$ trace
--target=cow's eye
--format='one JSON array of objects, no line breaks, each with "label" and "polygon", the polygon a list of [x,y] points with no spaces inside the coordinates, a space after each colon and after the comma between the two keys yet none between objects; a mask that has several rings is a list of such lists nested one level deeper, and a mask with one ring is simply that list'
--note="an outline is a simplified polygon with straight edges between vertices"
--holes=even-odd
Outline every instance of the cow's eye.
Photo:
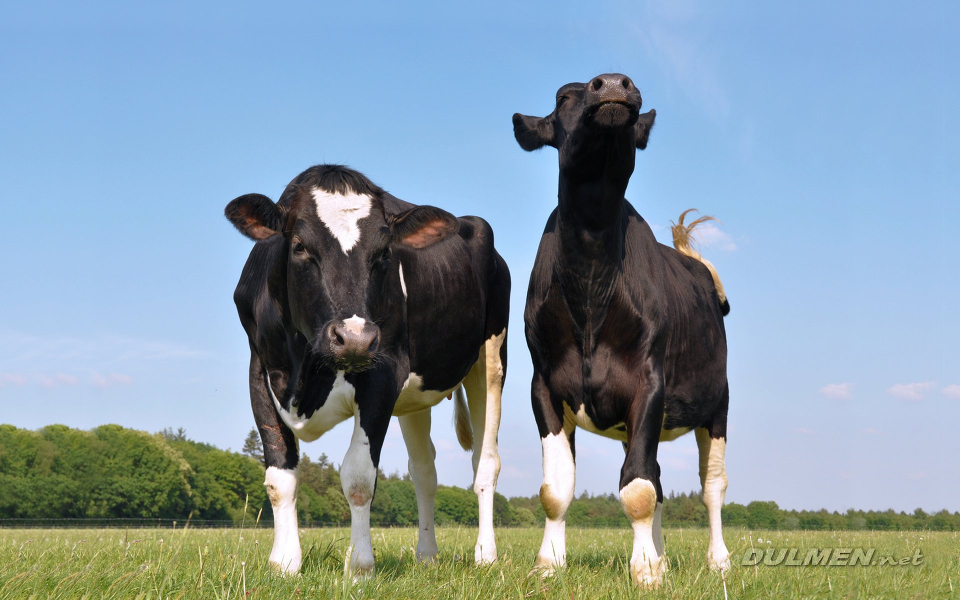
[{"label": "cow's eye", "polygon": [[387,248],[375,255],[371,263],[373,266],[377,266],[385,264],[389,260],[390,254],[389,248]]},{"label": "cow's eye", "polygon": [[292,251],[294,254],[302,256],[306,253],[306,248],[302,243],[298,241],[294,241],[292,247]]},{"label": "cow's eye", "polygon": [[563,96],[559,96],[556,101],[557,106],[559,107],[562,103],[568,99],[568,96],[564,95]]}]

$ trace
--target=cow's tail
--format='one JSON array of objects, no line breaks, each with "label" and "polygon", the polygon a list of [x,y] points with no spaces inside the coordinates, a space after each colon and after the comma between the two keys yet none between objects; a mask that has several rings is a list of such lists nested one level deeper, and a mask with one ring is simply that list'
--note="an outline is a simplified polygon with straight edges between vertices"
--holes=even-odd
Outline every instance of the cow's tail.
[{"label": "cow's tail", "polygon": [[473,447],[473,430],[464,389],[461,384],[454,392],[454,422],[457,438],[459,443],[464,450],[471,450]]},{"label": "cow's tail", "polygon": [[687,224],[684,223],[686,215],[691,212],[698,212],[697,209],[688,209],[681,214],[676,224],[671,226],[674,247],[681,253],[702,262],[708,269],[714,281],[723,315],[726,316],[731,309],[725,293],[723,285],[717,272],[712,263],[703,257],[698,249],[694,248],[691,242],[695,228],[707,221],[717,221],[713,216],[703,216]]}]

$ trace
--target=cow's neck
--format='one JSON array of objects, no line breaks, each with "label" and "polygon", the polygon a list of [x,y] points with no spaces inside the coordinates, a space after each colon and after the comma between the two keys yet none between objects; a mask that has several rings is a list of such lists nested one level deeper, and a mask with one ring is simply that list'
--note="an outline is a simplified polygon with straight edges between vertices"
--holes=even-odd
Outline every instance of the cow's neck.
[{"label": "cow's neck", "polygon": [[[605,319],[621,273],[624,247],[626,202],[624,196],[633,163],[628,170],[609,168],[606,164],[599,171],[599,177],[582,178],[583,173],[571,174],[561,171],[559,184],[558,227],[561,267],[558,271],[570,315],[577,324],[582,355],[586,358],[592,355],[596,342],[596,337]],[[585,379],[589,368],[589,359],[584,363]],[[621,163],[610,166],[622,167]]]}]

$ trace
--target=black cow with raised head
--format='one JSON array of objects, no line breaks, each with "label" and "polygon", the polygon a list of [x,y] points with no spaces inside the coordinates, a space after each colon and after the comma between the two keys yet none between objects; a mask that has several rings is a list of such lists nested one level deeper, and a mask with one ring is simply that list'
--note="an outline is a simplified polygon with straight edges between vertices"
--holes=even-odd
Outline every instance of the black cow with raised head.
[{"label": "black cow with raised head", "polygon": [[392,196],[358,172],[336,165],[321,165],[305,170],[288,185],[277,203],[258,193],[241,196],[228,204],[225,216],[244,234],[256,241],[233,296],[252,351],[249,374],[252,408],[264,449],[267,489],[275,518],[275,540],[269,560],[285,572],[298,572],[301,562],[296,507],[298,480],[298,440],[312,441],[345,419],[354,418],[354,434],[341,467],[342,488],[351,509],[351,566],[356,575],[372,574],[374,568],[369,519],[381,450],[391,415],[398,415],[418,502],[419,520],[418,559],[431,560],[438,554],[434,529],[434,501],[437,485],[434,447],[430,439],[430,408],[454,393],[458,438],[465,449],[473,449],[474,487],[479,499],[479,534],[475,552],[477,563],[493,562],[497,556],[493,528],[493,498],[500,465],[497,446],[502,386],[505,374],[510,277],[506,264],[495,249],[492,228],[479,217],[458,218],[436,207],[411,205]]},{"label": "black cow with raised head", "polygon": [[635,162],[636,149],[645,149],[656,114],[654,110],[641,114],[641,95],[630,78],[620,74],[604,74],[586,83],[570,83],[558,89],[555,110],[543,119],[514,114],[514,135],[522,148],[531,151],[546,145],[559,149],[559,201],[544,230],[529,285],[524,319],[526,338],[533,361],[532,404],[542,441],[544,481],[539,494],[546,513],[545,533],[536,566],[547,571],[565,565],[565,514],[575,492],[574,434],[576,426],[623,442],[626,454],[620,477],[620,500],[635,532],[630,568],[634,582],[648,587],[660,584],[665,569],[660,522],[662,495],[657,458],[658,443],[695,429],[699,448],[703,500],[709,512],[710,540],[707,562],[714,568],[727,569],[730,560],[721,534],[720,512],[727,483],[724,462],[728,395],[724,317],[729,308],[708,268],[686,247],[685,254],[657,242],[649,226],[624,196]]}]

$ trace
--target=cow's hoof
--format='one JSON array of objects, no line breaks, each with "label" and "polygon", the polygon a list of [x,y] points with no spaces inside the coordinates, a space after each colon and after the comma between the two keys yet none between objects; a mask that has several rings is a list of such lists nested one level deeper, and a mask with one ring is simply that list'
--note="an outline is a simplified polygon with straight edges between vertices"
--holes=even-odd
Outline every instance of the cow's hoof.
[{"label": "cow's hoof", "polygon": [[290,575],[298,575],[301,564],[301,559],[298,555],[297,557],[283,557],[275,559],[271,558],[269,562],[270,567],[274,570],[285,576]]},{"label": "cow's hoof", "polygon": [[552,558],[545,557],[538,555],[533,568],[528,574],[528,576],[534,576],[540,578],[549,578],[555,576],[558,570],[562,569],[563,565],[558,563]]},{"label": "cow's hoof", "polygon": [[437,550],[429,551],[417,552],[417,562],[424,564],[434,564],[438,562],[438,554]]},{"label": "cow's hoof", "polygon": [[722,574],[726,573],[730,568],[731,564],[729,552],[725,552],[719,555],[720,557],[718,561],[717,555],[713,553],[708,553],[707,559],[708,565],[712,571],[718,571]]},{"label": "cow's hoof", "polygon": [[666,567],[665,562],[661,559],[656,559],[656,561],[651,561],[639,560],[632,562],[630,567],[632,581],[637,585],[644,589],[654,589],[659,588],[662,583]]},{"label": "cow's hoof", "polygon": [[488,565],[496,562],[498,557],[496,545],[486,546],[477,545],[475,549],[475,562],[477,566]]}]

